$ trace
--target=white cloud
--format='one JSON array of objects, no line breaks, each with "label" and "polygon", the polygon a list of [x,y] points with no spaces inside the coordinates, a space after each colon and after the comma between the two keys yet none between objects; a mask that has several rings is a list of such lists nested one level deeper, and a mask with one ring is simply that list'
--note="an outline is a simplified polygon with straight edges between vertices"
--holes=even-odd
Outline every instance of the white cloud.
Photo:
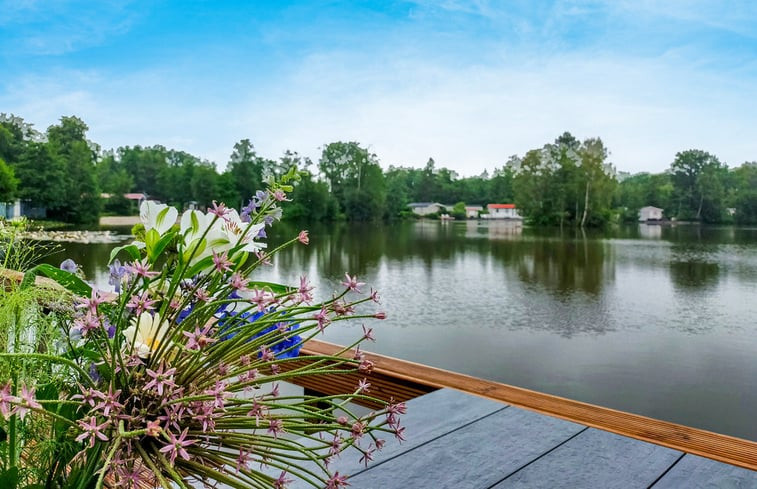
[{"label": "white cloud", "polygon": [[668,167],[677,151],[696,147],[712,152],[731,165],[757,158],[757,143],[752,136],[757,125],[757,89],[743,80],[706,74],[670,58],[644,59],[577,55],[476,66],[453,66],[421,57],[392,57],[389,50],[370,59],[337,52],[316,54],[292,66],[287,76],[271,80],[265,85],[219,85],[209,94],[202,79],[177,71],[153,70],[116,77],[93,71],[61,71],[42,77],[17,79],[0,99],[4,111],[13,112],[43,129],[63,115],[80,115],[90,127],[90,138],[104,146],[164,144],[215,161],[223,168],[236,140],[249,137],[262,155],[275,158],[288,148],[317,160],[322,145],[337,140],[355,140],[370,146],[384,164],[422,166],[429,157],[463,175],[473,175],[503,164],[510,155],[543,145],[568,129],[578,138],[602,136],[619,171],[661,171]]}]

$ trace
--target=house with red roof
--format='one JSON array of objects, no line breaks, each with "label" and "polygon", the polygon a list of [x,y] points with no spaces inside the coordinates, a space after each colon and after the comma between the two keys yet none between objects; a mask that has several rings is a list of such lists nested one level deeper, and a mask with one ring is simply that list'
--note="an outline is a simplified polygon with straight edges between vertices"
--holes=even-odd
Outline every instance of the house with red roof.
[{"label": "house with red roof", "polygon": [[489,204],[485,207],[487,207],[488,215],[481,216],[490,219],[513,219],[522,220],[522,217],[518,213],[515,204]]}]

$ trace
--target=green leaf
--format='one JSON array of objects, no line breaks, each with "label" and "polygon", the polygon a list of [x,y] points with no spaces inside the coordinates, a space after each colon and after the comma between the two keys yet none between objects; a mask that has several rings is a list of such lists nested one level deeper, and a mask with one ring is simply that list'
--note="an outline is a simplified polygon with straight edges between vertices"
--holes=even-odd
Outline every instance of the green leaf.
[{"label": "green leaf", "polygon": [[111,252],[110,257],[108,264],[111,264],[116,257],[121,251],[125,251],[129,254],[130,258],[134,261],[138,261],[140,258],[140,254],[139,249],[136,245],[132,244],[128,244],[114,248]]},{"label": "green leaf", "polygon": [[150,261],[153,262],[157,259],[174,238],[174,232],[168,232],[159,239],[154,245],[150,251]]},{"label": "green leaf", "polygon": [[17,486],[19,478],[19,470],[17,466],[13,466],[6,470],[0,472],[0,486],[4,489],[15,489]]},{"label": "green leaf", "polygon": [[267,288],[276,295],[294,292],[297,288],[280,284],[268,282],[258,281],[248,283],[248,287],[253,288]]},{"label": "green leaf", "polygon": [[195,212],[190,212],[191,226],[193,232],[195,233],[199,232],[200,226],[199,221],[197,217],[197,213]]},{"label": "green leaf", "polygon": [[185,274],[184,273],[184,278],[189,278],[193,277],[200,272],[205,269],[213,265],[212,256],[208,256],[199,261],[187,270]]},{"label": "green leaf", "polygon": [[150,251],[158,241],[160,238],[160,234],[155,229],[151,229],[145,233],[145,242],[149,255]]},{"label": "green leaf", "polygon": [[91,287],[82,280],[76,275],[49,264],[40,264],[27,271],[25,274],[21,284],[21,288],[26,288],[32,286],[35,282],[35,277],[39,275],[43,275],[53,280],[74,294],[88,298],[91,294]]},{"label": "green leaf", "polygon": [[183,254],[183,261],[188,262],[190,258],[190,255],[194,255],[195,258],[202,254],[206,247],[206,239],[196,240],[191,243],[187,248],[187,249]]},{"label": "green leaf", "polygon": [[160,211],[156,218],[156,227],[162,227],[162,224],[168,213],[171,208],[172,207],[166,207]]}]

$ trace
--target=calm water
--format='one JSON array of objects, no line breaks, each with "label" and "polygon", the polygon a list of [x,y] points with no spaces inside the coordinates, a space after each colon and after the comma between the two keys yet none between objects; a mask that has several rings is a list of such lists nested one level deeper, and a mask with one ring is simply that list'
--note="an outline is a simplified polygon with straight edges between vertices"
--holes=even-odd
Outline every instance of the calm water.
[{"label": "calm water", "polygon": [[[503,223],[450,222],[420,222],[391,225],[337,225],[311,228],[311,245],[295,247],[279,255],[273,266],[260,271],[259,279],[295,283],[303,273],[313,278],[322,298],[331,294],[347,270],[380,291],[388,319],[374,324],[378,340],[369,350],[532,389],[732,435],[757,440],[757,322],[757,229],[634,226],[603,234],[521,228]],[[107,281],[104,267],[112,245],[67,245],[67,254],[81,264],[87,275],[103,285]],[[352,341],[361,331],[359,323],[351,326],[335,325],[324,335],[326,340],[341,343]],[[279,232],[295,233],[297,229],[279,226]],[[275,243],[292,234],[272,235]],[[62,254],[49,259],[59,263]]]}]

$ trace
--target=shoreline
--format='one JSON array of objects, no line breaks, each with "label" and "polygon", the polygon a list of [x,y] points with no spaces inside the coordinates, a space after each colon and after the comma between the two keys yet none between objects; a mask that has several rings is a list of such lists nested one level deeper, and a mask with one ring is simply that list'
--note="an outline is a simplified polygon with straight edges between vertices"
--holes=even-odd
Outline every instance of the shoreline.
[{"label": "shoreline", "polygon": [[134,226],[140,222],[140,217],[137,215],[133,216],[104,216],[100,217],[99,222],[99,226]]}]

